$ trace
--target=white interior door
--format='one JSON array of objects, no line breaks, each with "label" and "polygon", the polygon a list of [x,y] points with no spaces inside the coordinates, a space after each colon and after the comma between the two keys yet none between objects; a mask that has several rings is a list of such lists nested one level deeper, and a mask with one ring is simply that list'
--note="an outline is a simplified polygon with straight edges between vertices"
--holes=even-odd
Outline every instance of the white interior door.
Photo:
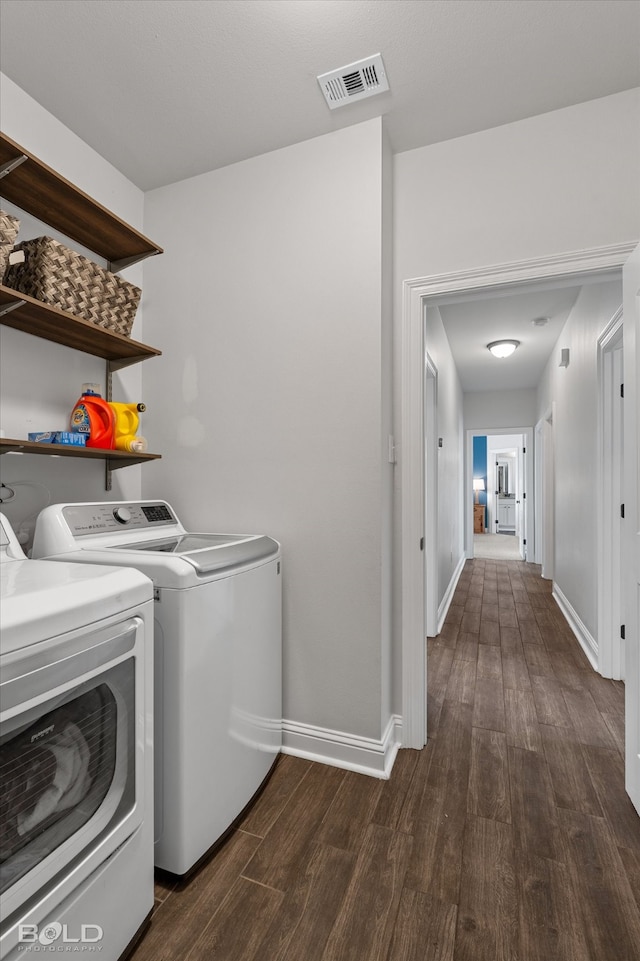
[{"label": "white interior door", "polygon": [[543,501],[542,497],[543,483],[543,428],[544,420],[537,423],[535,430],[534,464],[535,468],[534,495],[535,501],[534,521],[535,535],[534,539],[535,549],[533,560],[535,564],[542,564],[543,523]]},{"label": "white interior door", "polygon": [[525,502],[525,479],[526,475],[525,466],[525,453],[524,438],[521,438],[521,442],[518,448],[516,460],[517,466],[516,507],[516,534],[518,538],[520,556],[523,560],[526,559],[526,544],[527,538]]},{"label": "white interior door", "polygon": [[611,399],[611,464],[612,511],[613,517],[611,527],[611,621],[610,628],[613,641],[611,655],[611,677],[618,679],[625,679],[625,658],[624,643],[620,636],[619,625],[625,621],[622,606],[623,592],[622,579],[623,573],[622,542],[624,522],[618,505],[624,503],[623,468],[623,402],[619,386],[624,380],[623,346],[618,346],[611,353],[612,394]]},{"label": "white interior door", "polygon": [[542,546],[541,555],[542,577],[552,581],[554,574],[555,533],[555,479],[554,446],[553,413],[551,409],[544,418],[542,429]]},{"label": "white interior door", "polygon": [[638,510],[640,477],[638,467],[638,454],[640,450],[640,392],[636,383],[640,369],[640,246],[638,246],[623,268],[624,364],[625,379],[624,468],[625,515],[624,528],[625,567],[624,598],[626,645],[626,662],[625,771],[626,789],[636,809],[640,814],[640,645],[638,633],[640,622],[640,527]]},{"label": "white interior door", "polygon": [[497,531],[497,523],[498,519],[497,512],[497,478],[495,468],[495,459],[488,455],[487,460],[487,525],[486,529],[489,534],[495,534]]},{"label": "white interior door", "polygon": [[[624,418],[623,399],[619,389],[615,391],[615,386],[624,382],[624,357],[622,344],[613,351],[612,361],[614,384],[613,411],[613,439],[612,476],[613,488],[620,504],[624,501],[623,475],[624,471]],[[614,636],[616,640],[614,655],[614,678],[625,679],[625,651],[619,631],[615,631],[616,626],[623,622],[622,601],[622,573],[623,569],[622,544],[623,521],[619,511],[616,511],[615,524],[612,530],[613,537],[612,554],[613,588],[612,596]]]},{"label": "white interior door", "polygon": [[598,508],[598,592],[598,634],[599,640],[598,669],[603,676],[624,680],[625,643],[622,638],[620,628],[625,618],[623,607],[624,585],[623,533],[625,521],[622,519],[620,505],[624,503],[623,439],[624,403],[621,387],[624,379],[622,306],[603,334],[599,343],[600,417],[600,492]]}]

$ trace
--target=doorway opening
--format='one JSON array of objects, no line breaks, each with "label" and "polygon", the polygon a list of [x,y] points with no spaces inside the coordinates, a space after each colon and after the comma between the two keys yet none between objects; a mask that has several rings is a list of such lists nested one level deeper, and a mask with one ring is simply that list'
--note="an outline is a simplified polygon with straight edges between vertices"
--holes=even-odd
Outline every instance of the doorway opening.
[{"label": "doorway opening", "polygon": [[[425,598],[425,553],[423,549],[425,525],[425,340],[424,313],[428,304],[442,303],[444,298],[454,298],[457,303],[464,297],[476,300],[483,294],[508,295],[516,289],[544,284],[571,285],[608,279],[618,272],[633,250],[634,244],[621,244],[551,256],[533,260],[404,280],[399,360],[402,370],[400,416],[400,437],[404,454],[400,482],[401,517],[400,522],[402,589],[400,601],[403,746],[420,749],[426,743]],[[445,405],[444,390],[440,390],[443,409],[447,409],[456,385],[447,386]],[[472,532],[473,503],[469,497],[468,519],[465,529]],[[464,450],[462,437],[456,432],[452,437],[452,446]],[[433,355],[440,379],[443,375],[441,358],[436,351]],[[462,511],[465,483],[459,483],[460,503]],[[461,407],[463,394],[458,384],[456,402]],[[439,583],[438,590],[441,595],[448,591],[447,585]],[[448,483],[458,485],[458,479],[448,474]],[[457,422],[464,431],[461,409]]]},{"label": "doorway opening", "polygon": [[479,558],[513,560],[526,560],[533,546],[527,535],[526,497],[527,491],[526,474],[527,438],[525,433],[494,433],[489,430],[485,433],[472,432],[472,473],[474,493],[473,520],[473,537],[471,543],[470,556]]}]

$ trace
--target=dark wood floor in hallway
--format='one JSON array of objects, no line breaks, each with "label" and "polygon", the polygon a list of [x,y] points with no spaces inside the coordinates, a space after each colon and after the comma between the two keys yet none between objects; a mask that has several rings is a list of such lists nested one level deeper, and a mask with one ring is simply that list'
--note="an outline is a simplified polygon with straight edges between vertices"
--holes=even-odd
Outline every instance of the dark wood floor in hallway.
[{"label": "dark wood floor in hallway", "polygon": [[536,567],[518,562],[475,560],[466,563],[441,635],[429,641],[429,743],[423,751],[400,750],[391,778],[384,781],[283,755],[262,796],[220,850],[186,886],[158,879],[153,925],[132,956],[135,961],[446,961],[638,961],[640,957],[640,821],[623,789],[623,684],[601,678],[590,667]]}]

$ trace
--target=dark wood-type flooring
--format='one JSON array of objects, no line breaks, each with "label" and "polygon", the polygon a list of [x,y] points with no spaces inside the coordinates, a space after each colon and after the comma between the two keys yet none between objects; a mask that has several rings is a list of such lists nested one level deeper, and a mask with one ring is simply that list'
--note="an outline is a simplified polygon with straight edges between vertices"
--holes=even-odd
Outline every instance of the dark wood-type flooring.
[{"label": "dark wood-type flooring", "polygon": [[623,789],[623,684],[601,678],[591,668],[556,605],[538,567],[517,562],[476,560],[467,562],[441,635],[429,641],[429,743],[423,751],[401,750],[388,782],[283,755],[266,789],[224,846],[186,886],[158,880],[151,928],[132,955],[134,961],[450,961],[640,961],[640,821]]}]

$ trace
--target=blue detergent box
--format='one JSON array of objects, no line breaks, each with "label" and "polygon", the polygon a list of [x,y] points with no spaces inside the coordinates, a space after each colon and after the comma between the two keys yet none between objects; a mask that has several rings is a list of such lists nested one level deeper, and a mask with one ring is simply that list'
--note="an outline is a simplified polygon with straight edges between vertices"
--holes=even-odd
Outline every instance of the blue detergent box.
[{"label": "blue detergent box", "polygon": [[49,432],[31,433],[28,434],[28,440],[41,443],[59,444],[73,446],[86,446],[87,434],[65,431],[47,431]]}]

